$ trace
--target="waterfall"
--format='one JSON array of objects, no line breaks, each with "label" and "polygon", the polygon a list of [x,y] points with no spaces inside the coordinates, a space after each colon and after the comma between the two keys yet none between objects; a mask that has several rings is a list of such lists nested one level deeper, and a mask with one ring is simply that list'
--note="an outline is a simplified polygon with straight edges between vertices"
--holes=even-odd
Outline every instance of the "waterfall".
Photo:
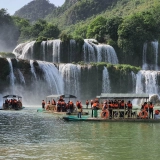
[{"label": "waterfall", "polygon": [[74,59],[75,61],[75,55],[76,45],[76,41],[72,39],[71,41],[70,39],[70,51],[69,58],[69,62],[73,62]]},{"label": "waterfall", "polygon": [[7,58],[8,64],[9,62],[10,72],[10,78],[11,90],[11,94],[14,94],[15,90],[14,86],[16,78],[15,77],[13,70],[12,62],[10,58]]},{"label": "waterfall", "polygon": [[92,39],[87,39],[83,40],[85,41],[83,48],[84,52],[84,61],[87,62],[106,62],[114,64],[118,64],[118,59],[115,51],[113,47],[109,45],[103,44],[98,44],[98,42],[96,40]]},{"label": "waterfall", "polygon": [[37,75],[36,77],[35,69],[33,63],[35,61],[31,60],[30,59],[31,72],[36,80],[37,80]]},{"label": "waterfall", "polygon": [[65,94],[71,94],[76,96],[80,98],[80,85],[79,83],[80,79],[81,67],[80,65],[68,64],[60,64],[59,67],[59,71],[61,74],[64,80],[65,84],[64,88],[65,92]]},{"label": "waterfall", "polygon": [[147,47],[147,43],[144,43],[143,48],[143,55],[142,64],[142,68],[143,70],[147,70],[148,68],[147,61],[146,61]]},{"label": "waterfall", "polygon": [[150,71],[142,70],[137,73],[136,89],[136,93],[142,93],[155,94],[159,94],[158,79],[157,80],[159,72],[155,71]]},{"label": "waterfall", "polygon": [[25,84],[25,80],[24,77],[22,73],[19,69],[17,69],[18,71],[20,82],[21,84]]},{"label": "waterfall", "polygon": [[157,70],[158,70],[158,41],[153,41],[155,42],[151,42],[153,49],[155,58],[154,69]]},{"label": "waterfall", "polygon": [[136,86],[136,74],[132,71],[131,70],[132,83],[133,93],[135,93],[136,89],[135,90]]},{"label": "waterfall", "polygon": [[53,62],[56,63],[60,63],[61,59],[60,61],[60,46],[61,40],[57,39],[58,40],[54,40],[52,41],[53,45],[53,54],[52,52],[53,58]]},{"label": "waterfall", "polygon": [[[19,57],[19,58],[24,59],[33,59],[33,47],[35,43],[35,41],[30,41],[32,42],[27,43],[24,47],[22,51],[22,53]],[[30,53],[29,51],[30,49]]]},{"label": "waterfall", "polygon": [[109,75],[108,71],[106,67],[104,67],[103,72],[102,85],[102,93],[110,93],[111,92],[110,83]]},{"label": "waterfall", "polygon": [[46,41],[42,41],[41,43],[42,53],[42,60],[45,61],[46,59],[46,55],[45,57],[46,51],[46,46],[47,42]]},{"label": "waterfall", "polygon": [[16,46],[16,48],[12,51],[15,56],[18,57],[20,56],[23,49],[26,45],[28,42],[24,43],[22,43]]},{"label": "waterfall", "polygon": [[44,88],[47,89],[47,86],[50,93],[51,94],[63,94],[64,92],[63,87],[64,89],[63,85],[64,86],[62,77],[59,72],[58,70],[53,63],[45,62],[41,61],[37,61],[41,70],[44,72],[44,77],[46,81],[47,85],[46,83]]},{"label": "waterfall", "polygon": [[[85,39],[84,42],[83,48],[84,52],[84,61],[87,62],[96,62],[95,50],[94,49],[92,41],[94,41],[95,43],[95,40],[93,39],[94,40],[89,39]],[[96,40],[96,44],[97,42]]]}]

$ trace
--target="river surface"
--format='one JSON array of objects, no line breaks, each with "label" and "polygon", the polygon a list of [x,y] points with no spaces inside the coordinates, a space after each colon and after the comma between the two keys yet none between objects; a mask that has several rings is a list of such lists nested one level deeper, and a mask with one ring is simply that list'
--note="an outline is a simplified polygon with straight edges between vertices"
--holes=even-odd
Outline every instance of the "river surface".
[{"label": "river surface", "polygon": [[46,113],[41,113],[37,112],[37,107],[27,107],[20,111],[4,111],[0,110],[0,160],[156,160],[160,158],[160,123],[148,123],[114,122],[66,122],[62,120],[60,116],[55,115]]}]

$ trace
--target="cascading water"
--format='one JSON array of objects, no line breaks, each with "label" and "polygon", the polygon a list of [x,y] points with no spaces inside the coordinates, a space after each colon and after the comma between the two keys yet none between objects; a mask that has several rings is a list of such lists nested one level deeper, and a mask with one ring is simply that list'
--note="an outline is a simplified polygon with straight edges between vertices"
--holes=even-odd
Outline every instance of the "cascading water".
[{"label": "cascading water", "polygon": [[37,75],[36,77],[35,69],[33,65],[33,62],[35,61],[31,60],[30,59],[31,72],[33,75],[35,80],[37,80]]},{"label": "cascading water", "polygon": [[76,42],[76,41],[72,39],[71,41],[70,39],[70,51],[69,58],[69,62],[73,62],[75,58]]},{"label": "cascading water", "polygon": [[104,67],[103,72],[102,85],[102,93],[110,93],[111,92],[110,83],[109,75],[108,71],[106,67]]},{"label": "cascading water", "polygon": [[155,58],[154,70],[157,70],[158,72],[158,41],[153,41],[155,42],[151,42],[153,49],[155,56],[154,54]]},{"label": "cascading water", "polygon": [[96,40],[92,39],[85,39],[84,42],[85,42],[83,47],[84,51],[84,61],[87,62],[106,62],[114,64],[118,64],[118,59],[115,51],[113,47],[109,45],[102,44],[98,44],[98,42]]},{"label": "cascading water", "polygon": [[22,53],[22,51],[28,42],[24,43],[22,43],[16,46],[16,47],[13,51],[13,55],[14,53],[16,57],[19,57]]},{"label": "cascading water", "polygon": [[42,60],[45,61],[46,59],[46,55],[45,57],[47,43],[46,41],[42,41],[41,43],[41,46],[42,50],[41,48],[42,52]]},{"label": "cascading water", "polygon": [[46,87],[45,86],[46,91],[48,89],[51,95],[52,94],[63,94],[64,92],[64,88],[63,90],[64,86],[63,88],[64,85],[62,77],[59,72],[58,70],[53,63],[50,63],[41,61],[37,61],[41,70],[43,70],[44,74],[44,78],[45,78],[47,84],[45,85]]},{"label": "cascading water", "polygon": [[10,78],[11,90],[11,94],[15,94],[15,86],[14,86],[16,78],[14,74],[13,69],[12,62],[10,58],[7,58],[10,68]]},{"label": "cascading water", "polygon": [[133,93],[135,93],[136,89],[136,74],[132,71],[131,70],[132,83]]},{"label": "cascading water", "polygon": [[27,43],[24,47],[22,51],[22,54],[18,57],[21,59],[33,59],[33,47],[35,43],[35,41],[30,41],[32,42]]},{"label": "cascading water", "polygon": [[81,69],[80,65],[68,64],[60,64],[59,67],[59,71],[61,74],[64,80],[64,84],[65,84],[64,88],[65,94],[71,94],[76,96],[80,98],[80,83],[79,85],[80,77]]},{"label": "cascading water", "polygon": [[143,93],[154,94],[158,94],[159,96],[159,91],[160,91],[158,86],[158,82],[157,80],[158,76],[160,73],[160,72],[154,71],[150,71],[142,70],[140,71],[139,71],[137,75],[136,88],[136,93]]},{"label": "cascading water", "polygon": [[60,57],[60,46],[61,40],[57,39],[58,40],[54,40],[52,41],[53,45],[53,54],[52,52],[53,56],[53,62],[56,63],[60,63],[61,62]]}]

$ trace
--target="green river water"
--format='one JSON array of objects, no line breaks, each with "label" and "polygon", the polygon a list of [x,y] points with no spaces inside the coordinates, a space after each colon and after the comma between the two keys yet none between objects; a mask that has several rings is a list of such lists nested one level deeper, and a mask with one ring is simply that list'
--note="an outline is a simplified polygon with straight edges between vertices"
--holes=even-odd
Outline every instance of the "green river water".
[{"label": "green river water", "polygon": [[52,114],[42,113],[37,112],[37,107],[27,107],[23,110],[19,111],[0,111],[0,160],[158,160],[160,156],[160,149],[159,145],[160,133],[160,123],[147,123],[113,122],[67,122],[63,121],[60,117]]}]

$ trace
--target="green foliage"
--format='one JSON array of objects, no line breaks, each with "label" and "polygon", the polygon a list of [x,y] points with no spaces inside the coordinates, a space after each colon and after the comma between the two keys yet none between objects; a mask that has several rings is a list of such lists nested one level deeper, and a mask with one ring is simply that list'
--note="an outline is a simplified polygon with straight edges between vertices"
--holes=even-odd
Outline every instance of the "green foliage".
[{"label": "green foliage", "polygon": [[68,34],[67,34],[64,32],[62,32],[59,37],[60,38],[62,42],[69,42],[72,38],[72,36]]},{"label": "green foliage", "polygon": [[12,53],[4,52],[0,52],[0,57],[5,58],[15,58],[15,55]]},{"label": "green foliage", "polygon": [[41,43],[43,41],[47,41],[47,38],[42,36],[40,36],[36,39],[36,43]]},{"label": "green foliage", "polygon": [[159,34],[159,30],[156,21],[151,13],[152,12],[144,12],[135,14],[132,15],[127,17],[119,27],[118,31],[119,39],[119,47],[123,49],[124,52],[134,51],[138,49],[142,49],[140,47],[142,46],[144,42],[148,41],[152,41],[157,38],[159,37],[157,37]]},{"label": "green foliage", "polygon": [[98,17],[92,21],[89,25],[87,31],[87,38],[95,38],[100,42],[104,41],[104,38],[106,33],[105,29],[106,19],[102,17]]},{"label": "green foliage", "polygon": [[8,50],[8,48],[13,48],[16,44],[16,40],[17,42],[20,33],[19,32],[18,28],[15,24],[11,16],[7,13],[5,9],[1,9],[0,12],[0,40],[1,44],[0,47],[3,47],[3,50]]}]

